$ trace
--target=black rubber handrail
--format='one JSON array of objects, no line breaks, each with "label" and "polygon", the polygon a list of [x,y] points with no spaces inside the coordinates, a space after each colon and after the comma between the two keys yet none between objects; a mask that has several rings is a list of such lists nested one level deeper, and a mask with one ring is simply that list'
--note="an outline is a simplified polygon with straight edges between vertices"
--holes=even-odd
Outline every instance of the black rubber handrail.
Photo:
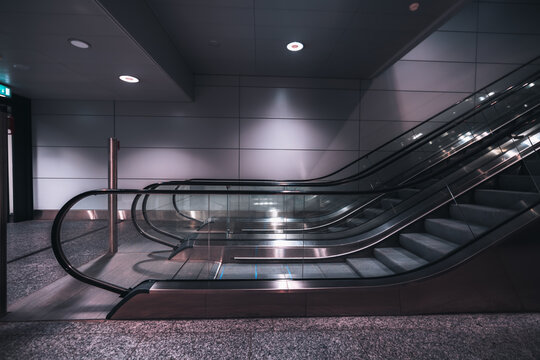
[{"label": "black rubber handrail", "polygon": [[[413,181],[409,181],[399,184],[398,187],[388,187],[376,189],[378,191],[367,190],[369,194],[381,194],[392,191],[396,191],[404,188],[408,188],[423,184],[428,180],[434,177],[447,173],[454,165],[466,160],[470,159],[485,151],[486,147],[491,146],[508,137],[517,130],[521,128],[529,122],[528,117],[526,119],[523,115],[537,115],[540,107],[540,103],[527,108],[527,110],[489,136],[475,142],[473,145],[482,144],[482,148],[471,153],[467,153],[463,156],[457,156],[457,153],[445,159],[445,166],[434,172],[421,176]],[[139,225],[137,221],[135,209],[140,198],[139,194],[134,200],[132,206],[132,219],[135,226],[141,235],[145,236],[152,240],[156,238],[144,231]],[[153,229],[162,234],[180,241],[186,240],[178,235],[159,230],[147,217],[145,207],[143,202],[143,217],[146,223]],[[155,185],[149,185],[147,189],[155,189]],[[144,195],[144,201],[148,199],[149,195]],[[520,119],[524,121],[515,121]]]},{"label": "black rubber handrail", "polygon": [[[486,102],[476,107],[474,112],[462,118],[456,123],[456,121],[449,123],[432,133],[430,137],[426,137],[423,143],[416,144],[410,149],[403,149],[398,154],[398,159],[410,153],[434,138],[447,131],[451,128],[458,125],[497,102],[522,90],[524,86],[514,86],[509,88],[496,99],[493,97],[490,102]],[[367,177],[378,171],[385,166],[387,166],[386,161],[397,161],[388,157],[372,168],[366,169],[363,173],[359,173],[344,179],[317,183],[281,184],[280,182],[279,186],[301,186],[324,187],[340,185]],[[144,204],[146,204],[148,199],[148,195],[144,197],[143,209],[143,216],[150,227],[160,233],[181,242],[184,240],[181,236],[163,231],[152,224],[147,218]],[[276,186],[276,184],[259,182],[252,184],[243,181],[240,183],[234,182],[234,183],[218,181],[210,181],[207,185],[217,185],[236,186],[241,185],[246,186],[250,185],[255,186]],[[183,185],[204,185],[198,182],[196,183],[189,181],[177,181],[152,184],[146,187],[154,189],[163,185],[176,185],[177,188]],[[132,213],[132,219],[138,231],[149,238],[154,240],[158,238],[146,233],[138,224],[135,213]],[[132,209],[136,208],[137,203],[140,197],[138,195],[134,200]],[[422,180],[407,183],[408,187],[423,181],[424,180]],[[173,202],[176,209],[176,195],[173,195]],[[540,71],[536,71],[533,75],[528,75],[529,78],[535,75],[539,75]],[[178,214],[184,217],[191,218],[178,211]],[[531,107],[524,112],[532,111],[533,107]],[[482,138],[478,139],[474,138],[474,142],[482,140]],[[519,85],[525,80],[520,80]],[[528,79],[530,81],[534,81],[536,77],[532,80]],[[508,114],[504,114],[500,116],[505,116]],[[448,158],[443,159],[448,161]]]},{"label": "black rubber handrail", "polygon": [[[68,274],[80,281],[103,289],[117,293],[123,296],[127,295],[131,289],[123,287],[92,277],[81,272],[69,262],[62,248],[61,236],[62,224],[66,216],[73,206],[81,200],[90,196],[99,195],[121,195],[130,194],[143,195],[150,194],[157,195],[190,194],[200,194],[217,195],[232,194],[243,195],[252,194],[269,195],[292,194],[315,195],[335,194],[346,195],[358,194],[365,192],[351,191],[344,192],[312,191],[303,192],[282,190],[280,191],[266,191],[260,190],[256,191],[228,190],[155,190],[111,189],[102,189],[89,191],[79,194],[68,201],[59,211],[53,223],[51,234],[52,249],[58,262]],[[370,193],[379,193],[373,191]],[[502,225],[498,225],[495,229]]]},{"label": "black rubber handrail", "polygon": [[[309,182],[323,179],[334,175],[342,171],[374,153],[379,151],[386,146],[396,141],[405,134],[411,132],[438,117],[444,113],[461,104],[468,99],[473,98],[477,95],[485,93],[487,89],[529,66],[540,59],[540,55],[515,69],[498,79],[490,83],[479,90],[465,97],[448,108],[445,109],[416,125],[404,133],[397,136],[349,163],[330,173],[319,177],[301,180],[277,180],[255,179],[243,179],[240,181],[252,182],[292,183]],[[476,112],[481,107],[498,99],[498,97],[504,95],[505,91],[490,98],[489,102],[482,103],[461,114],[455,119],[432,131],[430,135],[435,131],[442,132],[438,130],[444,126],[454,123],[454,121],[464,116],[470,115],[471,112]],[[217,181],[239,181],[238,179],[226,179],[192,178],[184,181],[206,181],[210,182]],[[533,73],[525,75],[523,79],[516,83],[526,81],[526,78],[533,76],[540,72],[533,72]],[[418,139],[426,144],[426,135]],[[162,185],[166,183],[155,183]],[[414,145],[412,143],[406,146]]]},{"label": "black rubber handrail", "polygon": [[[429,135],[421,142],[414,143],[398,152],[391,155],[370,168],[363,170],[363,172],[341,179],[322,182],[308,182],[302,181],[298,182],[276,181],[270,181],[264,180],[256,181],[240,180],[236,179],[231,181],[227,180],[200,181],[196,180],[180,180],[160,182],[149,185],[157,187],[162,186],[198,185],[215,186],[249,186],[272,187],[283,187],[287,186],[292,187],[304,186],[317,187],[324,187],[342,185],[364,178],[389,165],[389,163],[394,162],[409,154],[413,151],[438,137],[450,129],[460,124],[480,112],[493,105],[494,100],[475,107],[475,112],[470,114],[463,118],[446,124]],[[515,86],[501,94],[500,100],[513,95],[523,88]],[[532,74],[535,76],[533,80],[540,76],[540,70]]]}]

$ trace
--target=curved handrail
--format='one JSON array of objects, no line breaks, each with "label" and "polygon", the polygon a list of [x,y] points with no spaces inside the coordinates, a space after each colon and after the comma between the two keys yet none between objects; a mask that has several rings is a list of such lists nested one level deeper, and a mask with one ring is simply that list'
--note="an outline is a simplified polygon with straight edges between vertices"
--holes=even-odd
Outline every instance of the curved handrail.
[{"label": "curved handrail", "polygon": [[[432,173],[414,182],[401,185],[396,187],[381,189],[377,191],[362,191],[346,192],[346,194],[378,194],[390,191],[395,191],[413,186],[416,184],[422,184],[425,180],[442,173],[450,171],[448,168],[444,168],[435,173]],[[491,139],[490,142],[484,144],[483,149],[478,151],[482,152],[485,150],[484,147],[492,146],[501,140],[508,141],[508,134],[516,130],[516,127],[508,128],[506,132],[498,134]],[[468,154],[464,157],[454,160],[457,163],[477,156],[478,152],[477,150],[476,152]],[[295,191],[287,193],[310,194],[314,194],[318,195],[323,194],[319,191],[315,192]],[[357,228],[363,230],[356,233],[362,233],[365,231],[369,231],[363,223]],[[190,190],[187,192],[196,193],[200,192],[195,190]],[[376,222],[374,226],[379,226],[381,218],[379,218],[380,221]],[[520,123],[518,127],[522,127],[525,123]],[[331,194],[338,194],[339,192],[332,191]],[[228,194],[234,194],[234,191],[229,191]],[[290,229],[283,229],[281,230],[289,232]],[[536,124],[537,120],[533,120],[532,123]],[[247,191],[247,193],[252,193],[254,192]],[[536,128],[539,125],[535,125]],[[207,190],[211,192],[213,190]],[[281,194],[284,192],[278,192]]]},{"label": "curved handrail", "polygon": [[[529,61],[506,74],[500,78],[490,83],[482,88],[458,101],[453,105],[441,111],[411,128],[404,133],[412,132],[419,127],[422,126],[440,116],[444,113],[465,102],[467,99],[474,98],[476,95],[486,93],[486,91],[494,85],[513,75],[536,62],[540,60],[540,56],[537,56]],[[261,182],[270,181],[275,183],[292,182],[309,182],[323,179],[334,175],[352,166],[364,158],[366,158],[376,152],[400,138],[404,134],[400,134],[358,158],[330,173],[322,176],[301,180],[272,180],[250,179],[243,179],[243,181],[252,182]],[[470,112],[474,112],[478,110],[479,106],[486,105],[489,101],[474,107],[459,115],[457,119],[463,116],[468,116]],[[203,178],[192,178],[185,181],[214,181],[217,179]],[[519,81],[515,81],[516,84],[526,80],[525,78],[532,76],[539,72],[534,72],[523,76],[525,77]],[[499,99],[497,98],[505,93],[494,94],[497,96],[490,97],[490,101],[491,102]],[[238,181],[238,179],[218,179],[222,181]],[[420,137],[419,140],[425,142],[426,144],[425,137]],[[454,120],[445,124],[446,125],[454,122]],[[439,131],[439,128],[432,131]],[[412,143],[408,145],[409,147]]]},{"label": "curved handrail", "polygon": [[122,296],[127,294],[131,289],[126,288],[91,277],[81,272],[69,262],[62,248],[61,241],[61,234],[62,224],[67,214],[76,203],[90,195],[94,195],[96,191],[90,191],[79,194],[68,201],[59,211],[53,223],[51,234],[51,246],[54,254],[58,262],[67,273],[76,279],[88,284],[110,291],[120,294]]},{"label": "curved handrail", "polygon": [[[217,195],[226,194],[236,194],[240,195],[253,194],[269,195],[282,194],[298,194],[309,195],[313,194],[317,195],[326,194],[355,194],[359,193],[358,191],[336,192],[320,191],[316,192],[312,191],[302,192],[296,190],[292,191],[280,190],[282,191],[267,191],[259,190],[253,191],[235,190],[140,190],[122,189],[118,190],[104,189],[98,190],[88,191],[78,195],[69,200],[60,210],[54,221],[51,236],[52,246],[54,254],[61,265],[70,275],[79,280],[94,286],[124,295],[131,290],[87,275],[77,270],[69,261],[65,255],[62,248],[61,235],[62,224],[69,210],[79,201],[90,196],[97,195],[111,195],[134,194],[138,195],[153,194],[162,194],[166,195],[179,194],[194,194],[192,193]],[[494,167],[490,176],[480,175],[475,175],[475,177],[482,176],[483,181],[505,169],[509,166],[515,164],[536,151],[540,144],[539,140],[528,148],[513,155],[498,166]],[[465,181],[462,185],[457,196],[467,191],[476,186],[479,182],[468,179],[462,179]],[[384,240],[387,236],[372,241],[366,242],[366,245],[349,252],[338,255],[345,256],[374,245]],[[400,229],[407,225],[401,224]],[[420,218],[426,215],[423,213]],[[415,216],[415,221],[419,218]]]},{"label": "curved handrail", "polygon": [[[228,179],[200,180],[196,179],[188,180],[177,180],[154,183],[150,185],[163,186],[197,185],[218,186],[258,186],[262,187],[285,186],[302,186],[321,187],[334,186],[346,184],[369,176],[392,163],[399,160],[413,151],[426,144],[458,125],[469,119],[477,113],[482,111],[521,90],[524,86],[513,86],[498,94],[498,97],[493,96],[490,100],[478,105],[465,114],[433,131],[429,135],[420,137],[420,140],[410,144],[403,148],[398,152],[392,154],[379,161],[378,163],[353,175],[341,179],[331,180],[320,182],[310,182],[307,180],[284,181],[278,180],[250,180]],[[527,76],[528,78],[533,77],[533,82],[540,75],[540,71],[537,71]]]},{"label": "curved handrail", "polygon": [[[503,132],[501,135],[494,136],[498,131],[505,128],[510,125],[515,126],[521,126],[520,123],[514,123],[519,119],[525,115],[535,111],[539,104],[536,104],[527,108],[521,113],[512,117],[507,121],[501,124],[491,132],[489,138],[491,142],[498,141],[501,136],[505,136]],[[416,174],[419,175],[429,170],[443,161],[447,162],[453,160],[454,156],[458,154],[458,152],[472,145],[470,142],[465,145],[458,147],[452,155],[431,163],[429,166],[422,169]],[[400,182],[399,185],[408,186],[410,187],[423,182],[435,174],[431,173],[427,176],[418,178],[414,181]],[[331,221],[327,223],[307,228],[301,229],[297,229],[296,231],[304,231],[331,226],[331,225],[337,221]],[[356,212],[353,210],[348,212],[344,215],[338,215],[338,222],[350,216]],[[479,137],[478,139],[474,139],[473,144],[475,144],[486,139],[486,137]],[[381,188],[380,191],[394,191],[392,188]],[[156,228],[145,216],[145,219],[154,230]],[[146,188],[157,188],[159,185],[153,184]],[[174,234],[161,232],[166,235],[175,238]],[[439,170],[435,175],[438,174],[445,170]],[[291,232],[295,232],[295,229],[289,229]],[[248,231],[256,231],[253,229],[248,229]],[[467,157],[473,156],[470,153]],[[461,157],[458,161],[464,160]],[[309,184],[308,186],[313,186],[313,184]],[[134,201],[138,201],[137,197]],[[146,195],[145,200],[148,199]],[[181,212],[178,213],[183,216]],[[177,185],[178,188],[181,185]]]}]

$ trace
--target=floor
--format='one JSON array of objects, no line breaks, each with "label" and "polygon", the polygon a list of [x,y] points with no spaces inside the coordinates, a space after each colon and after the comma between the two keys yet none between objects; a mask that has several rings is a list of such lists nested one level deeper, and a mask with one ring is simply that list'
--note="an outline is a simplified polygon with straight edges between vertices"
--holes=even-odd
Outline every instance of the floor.
[{"label": "floor", "polygon": [[[259,359],[519,359],[540,359],[540,314],[469,314],[422,316],[298,318],[154,321],[60,320],[69,304],[59,302],[48,317],[56,321],[9,321],[17,318],[11,314],[0,320],[0,359],[198,359]],[[73,282],[70,286],[80,287],[72,296],[84,298],[84,291],[104,292],[95,296],[103,303],[87,303],[85,310],[97,318],[103,318],[109,307],[117,301],[116,296],[98,289],[88,290],[87,286],[67,277],[55,260],[49,247],[50,222],[44,221],[9,224],[8,263],[9,282],[8,295],[11,310],[27,302],[34,302],[38,293],[51,293],[47,287],[59,286],[66,282]],[[72,246],[83,250],[72,254],[74,262],[91,266],[89,260],[96,257],[95,246],[87,246],[88,240],[81,236],[82,232],[100,235],[103,229],[100,223],[94,223],[82,228],[66,228],[66,237]]]},{"label": "floor", "polygon": [[303,318],[158,321],[77,321],[35,322],[0,322],[0,359],[249,359],[492,359],[540,359],[540,314],[468,314],[463,315],[414,316],[400,317],[357,317]]}]

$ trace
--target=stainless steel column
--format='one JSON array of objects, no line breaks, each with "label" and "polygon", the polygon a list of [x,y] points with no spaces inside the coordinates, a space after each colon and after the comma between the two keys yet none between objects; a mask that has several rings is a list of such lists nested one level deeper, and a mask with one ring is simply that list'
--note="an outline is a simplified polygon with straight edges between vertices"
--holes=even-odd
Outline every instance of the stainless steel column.
[{"label": "stainless steel column", "polygon": [[[117,195],[111,193],[108,197],[108,211],[109,233],[109,253],[116,253],[118,249],[118,234],[117,219],[118,215],[117,200]],[[117,161],[117,155],[119,144],[118,140],[115,138],[109,138],[109,155],[108,178],[108,185],[109,189],[118,189]]]},{"label": "stainless steel column", "polygon": [[7,113],[5,113],[0,106],[0,317],[6,314],[7,310],[7,236],[7,232],[8,204],[8,159],[7,136],[8,126]]}]

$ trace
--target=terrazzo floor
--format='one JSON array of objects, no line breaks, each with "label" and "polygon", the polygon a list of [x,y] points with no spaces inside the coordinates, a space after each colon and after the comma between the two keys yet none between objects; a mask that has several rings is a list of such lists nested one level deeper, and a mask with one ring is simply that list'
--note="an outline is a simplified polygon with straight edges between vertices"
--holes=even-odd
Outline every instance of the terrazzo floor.
[{"label": "terrazzo floor", "polygon": [[[540,314],[464,314],[424,316],[243,319],[155,321],[115,321],[97,320],[75,321],[32,321],[18,322],[0,321],[0,359],[396,359],[540,359]],[[66,275],[55,261],[49,246],[50,221],[35,221],[9,225],[8,255],[9,299],[12,303]],[[66,229],[78,248],[77,231]],[[83,262],[92,256],[90,247],[78,261]],[[99,224],[94,223],[95,228],[85,228],[85,231],[100,232]]]},{"label": "terrazzo floor", "polygon": [[467,314],[463,315],[412,316],[402,317],[353,317],[198,320],[160,321],[76,321],[54,322],[0,322],[0,359],[416,359],[540,359],[540,314]]},{"label": "terrazzo floor", "polygon": [[[11,304],[24,297],[44,287],[65,276],[65,272],[57,262],[51,249],[50,238],[52,221],[41,220],[43,221],[29,221],[7,224],[7,250],[8,304]],[[62,237],[67,243],[66,252],[74,265],[79,266],[95,258],[100,248],[106,248],[106,223],[102,221],[79,221],[73,222],[67,221],[62,232]],[[96,239],[100,239],[104,244],[96,244]],[[92,242],[88,241],[89,236],[93,236]],[[70,255],[70,249],[78,249],[74,251]],[[101,232],[103,232],[103,236],[96,236]]]}]

